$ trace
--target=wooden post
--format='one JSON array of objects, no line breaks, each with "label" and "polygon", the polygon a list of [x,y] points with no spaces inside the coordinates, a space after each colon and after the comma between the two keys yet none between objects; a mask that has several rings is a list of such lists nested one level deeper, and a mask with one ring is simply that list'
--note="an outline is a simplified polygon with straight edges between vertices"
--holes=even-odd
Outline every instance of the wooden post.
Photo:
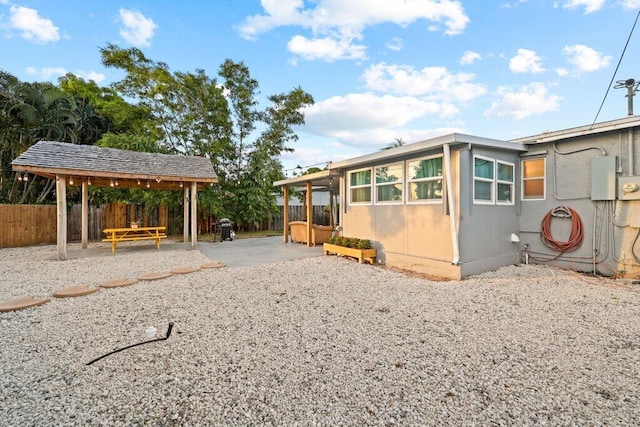
[{"label": "wooden post", "polygon": [[67,259],[67,222],[66,199],[66,176],[57,174],[56,179],[57,216],[57,260],[61,261]]},{"label": "wooden post", "polygon": [[186,246],[189,240],[189,190],[188,186],[184,186],[184,194],[183,225],[183,241]]},{"label": "wooden post", "polygon": [[329,224],[333,229],[334,225],[334,220],[333,211],[334,209],[333,192],[330,188],[329,193],[329,202],[330,200],[329,207]]},{"label": "wooden post", "polygon": [[89,224],[88,218],[89,214],[88,203],[88,184],[86,180],[82,180],[82,195],[81,218],[81,238],[82,248],[85,249],[88,247],[88,222]]},{"label": "wooden post", "polygon": [[191,188],[191,239],[192,243],[191,245],[192,249],[196,249],[197,245],[197,183],[193,181]]},{"label": "wooden post", "polygon": [[311,181],[307,181],[306,186],[307,191],[306,196],[306,201],[307,223],[307,246],[311,248],[312,242],[312,230],[313,214],[312,191],[312,185]]},{"label": "wooden post", "polygon": [[284,239],[284,243],[288,243],[289,239],[289,188],[285,185],[283,196],[284,201],[283,212],[283,226],[284,230],[283,233]]}]

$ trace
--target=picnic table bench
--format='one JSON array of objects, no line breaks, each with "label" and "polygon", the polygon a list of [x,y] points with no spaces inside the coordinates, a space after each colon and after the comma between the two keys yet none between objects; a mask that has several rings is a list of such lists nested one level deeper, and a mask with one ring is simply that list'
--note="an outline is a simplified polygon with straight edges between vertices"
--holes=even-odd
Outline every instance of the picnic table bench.
[{"label": "picnic table bench", "polygon": [[112,246],[112,253],[114,253],[117,247],[118,242],[127,241],[150,240],[155,240],[156,246],[159,250],[161,239],[167,238],[166,231],[166,227],[162,226],[158,227],[147,227],[125,228],[112,228],[104,229],[103,231],[108,237],[101,240],[104,242],[111,242]]}]

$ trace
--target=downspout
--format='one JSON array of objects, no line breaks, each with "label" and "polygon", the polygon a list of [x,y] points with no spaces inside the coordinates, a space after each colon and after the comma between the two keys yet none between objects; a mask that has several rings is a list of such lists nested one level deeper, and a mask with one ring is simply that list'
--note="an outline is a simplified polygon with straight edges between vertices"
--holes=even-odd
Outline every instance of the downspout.
[{"label": "downspout", "polygon": [[629,165],[628,164],[629,169],[629,176],[633,176],[635,175],[634,166],[634,159],[633,138],[633,128],[630,128],[628,132],[628,151],[629,161],[628,159]]},{"label": "downspout", "polygon": [[449,209],[451,236],[453,252],[453,257],[451,263],[454,265],[459,265],[460,258],[459,251],[459,242],[457,226],[457,216],[455,207],[456,205],[453,192],[453,186],[450,148],[449,144],[443,144],[443,148],[445,172],[447,195],[447,200]]}]

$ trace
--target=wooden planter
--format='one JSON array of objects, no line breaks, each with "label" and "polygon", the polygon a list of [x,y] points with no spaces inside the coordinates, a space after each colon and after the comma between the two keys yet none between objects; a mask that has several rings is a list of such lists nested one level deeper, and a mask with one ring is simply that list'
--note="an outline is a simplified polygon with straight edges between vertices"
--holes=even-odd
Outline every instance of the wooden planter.
[{"label": "wooden planter", "polygon": [[349,248],[328,243],[324,243],[323,246],[324,254],[327,255],[330,253],[333,253],[337,255],[346,256],[358,259],[359,264],[366,261],[374,265],[377,254],[377,249],[363,249]]}]

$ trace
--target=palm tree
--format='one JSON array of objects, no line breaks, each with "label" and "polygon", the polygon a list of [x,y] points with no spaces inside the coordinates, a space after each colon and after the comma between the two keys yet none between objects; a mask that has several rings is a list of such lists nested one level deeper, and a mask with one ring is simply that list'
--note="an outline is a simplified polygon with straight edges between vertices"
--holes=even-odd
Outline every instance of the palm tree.
[{"label": "palm tree", "polygon": [[397,147],[404,146],[405,144],[404,140],[400,137],[401,138],[395,138],[394,141],[387,146],[382,148],[381,150],[386,150]]}]

